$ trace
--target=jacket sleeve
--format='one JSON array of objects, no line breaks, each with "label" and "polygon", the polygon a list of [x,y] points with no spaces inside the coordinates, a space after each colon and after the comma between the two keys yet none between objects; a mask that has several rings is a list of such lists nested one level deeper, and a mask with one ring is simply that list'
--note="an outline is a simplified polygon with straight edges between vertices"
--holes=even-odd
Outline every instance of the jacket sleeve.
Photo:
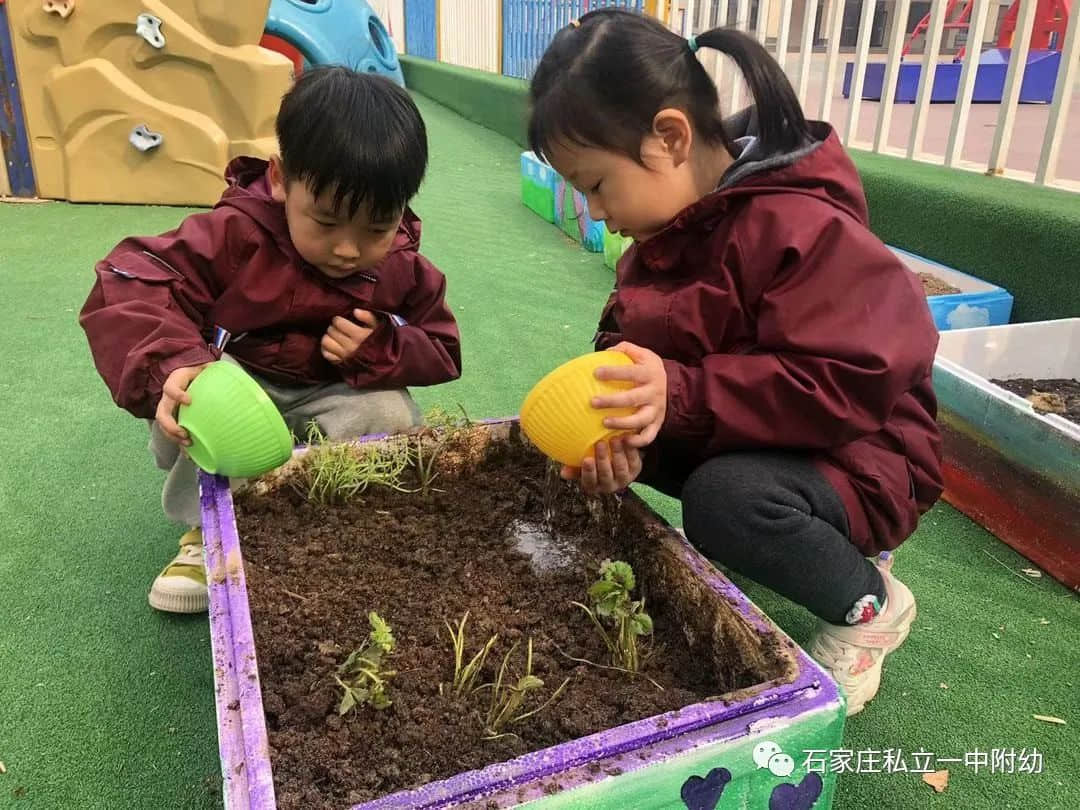
[{"label": "jacket sleeve", "polygon": [[[707,442],[713,451],[766,446],[817,449],[839,446],[881,430],[899,398],[923,380],[931,369],[938,337],[917,279],[869,230],[840,215],[822,220],[819,229],[795,238],[735,251],[738,262],[753,262],[769,276],[757,309],[757,350],[747,354],[711,354],[698,367],[665,360],[668,379],[668,409],[661,436]],[[743,267],[738,274],[745,278],[755,272]]]},{"label": "jacket sleeve", "polygon": [[225,233],[232,218],[215,211],[189,216],[176,230],[157,237],[124,239],[107,257],[96,265],[96,281],[80,314],[96,366],[117,404],[140,418],[152,418],[167,376],[177,368],[202,364],[217,359],[217,354],[208,347],[204,334],[212,325],[204,321],[215,297],[211,284],[210,264],[227,259],[229,242]]},{"label": "jacket sleeve", "polygon": [[[622,331],[615,312],[618,293],[618,279],[602,311],[593,340],[594,348],[599,351],[611,348],[623,341]],[[617,279],[621,278],[623,269],[632,263],[637,250],[637,244],[633,243],[624,253],[618,262]]]},{"label": "jacket sleeve", "polygon": [[413,259],[415,284],[406,297],[398,313],[403,322],[384,319],[343,368],[345,382],[355,388],[395,388],[433,385],[457,379],[461,373],[460,339],[457,324],[445,301],[446,277],[418,252]]}]

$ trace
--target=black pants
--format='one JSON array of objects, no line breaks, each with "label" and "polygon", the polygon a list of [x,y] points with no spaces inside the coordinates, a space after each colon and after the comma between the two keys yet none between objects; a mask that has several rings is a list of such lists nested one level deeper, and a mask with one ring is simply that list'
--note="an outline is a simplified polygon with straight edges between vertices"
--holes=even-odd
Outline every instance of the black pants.
[{"label": "black pants", "polygon": [[682,501],[684,527],[688,540],[706,556],[802,605],[827,622],[841,625],[855,601],[871,593],[884,603],[885,591],[881,573],[850,542],[846,511],[838,495],[805,454],[775,451],[729,453],[711,459],[694,468],[677,463],[663,468],[646,483]]}]

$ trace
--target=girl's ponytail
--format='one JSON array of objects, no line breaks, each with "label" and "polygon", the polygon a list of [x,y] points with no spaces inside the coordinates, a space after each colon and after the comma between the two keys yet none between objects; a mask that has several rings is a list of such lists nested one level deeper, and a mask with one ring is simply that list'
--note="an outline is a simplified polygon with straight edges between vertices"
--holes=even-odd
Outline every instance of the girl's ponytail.
[{"label": "girl's ponytail", "polygon": [[759,130],[757,135],[763,154],[787,153],[802,147],[809,138],[809,129],[799,101],[785,73],[758,40],[735,29],[716,28],[698,35],[693,39],[697,47],[710,47],[730,57],[742,74],[751,93],[756,110]]}]

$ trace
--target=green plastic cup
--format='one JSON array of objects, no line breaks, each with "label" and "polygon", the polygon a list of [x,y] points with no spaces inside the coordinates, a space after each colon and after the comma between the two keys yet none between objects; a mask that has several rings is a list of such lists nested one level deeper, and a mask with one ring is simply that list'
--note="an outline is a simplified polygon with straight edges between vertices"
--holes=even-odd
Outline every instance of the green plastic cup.
[{"label": "green plastic cup", "polygon": [[257,477],[284,464],[290,458],[293,448],[292,437],[279,411],[258,383],[239,366],[225,361],[218,361],[207,366],[187,388],[192,404],[180,406],[178,422],[189,434],[192,444],[186,449],[193,462],[208,473],[238,478]]}]

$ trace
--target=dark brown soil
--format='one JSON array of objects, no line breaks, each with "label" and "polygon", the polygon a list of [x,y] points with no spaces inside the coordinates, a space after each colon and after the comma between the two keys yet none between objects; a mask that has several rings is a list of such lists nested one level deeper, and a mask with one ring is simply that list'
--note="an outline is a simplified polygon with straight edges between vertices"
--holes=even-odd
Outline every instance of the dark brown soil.
[{"label": "dark brown soil", "polygon": [[960,293],[961,290],[949,284],[943,280],[929,273],[923,272],[918,273],[918,274],[926,295],[929,296],[946,295]]},{"label": "dark brown soil", "polygon": [[1080,425],[1080,383],[1075,379],[1045,379],[1035,380],[1026,378],[1009,380],[991,380],[992,383],[1028,399],[1038,413],[1056,413]]},{"label": "dark brown soil", "polygon": [[[243,545],[279,808],[339,808],[688,705],[708,697],[791,676],[790,656],[777,639],[754,632],[727,604],[689,578],[656,527],[643,524],[640,503],[599,509],[600,501],[586,502],[573,486],[548,478],[546,460],[517,442],[499,442],[478,454],[484,459],[457,476],[445,475],[436,482],[444,490],[429,497],[378,489],[342,506],[314,506],[288,485],[238,496],[238,524]],[[513,642],[520,643],[511,663],[515,679],[522,672],[526,639],[534,640],[533,672],[545,682],[539,698],[530,696],[523,709],[538,707],[566,678],[571,679],[561,696],[544,711],[510,728],[516,735],[485,741],[482,728],[491,690],[460,699],[448,695],[455,665],[444,619],[455,623],[468,610],[466,661],[496,632],[500,637],[481,678],[489,683]],[[643,671],[662,691],[644,678],[576,663],[565,656],[608,662],[602,640],[574,601],[588,601],[586,592],[604,558],[625,559],[633,564],[656,628]],[[364,705],[341,717],[336,713],[341,692],[333,677],[339,664],[366,638],[371,609],[391,623],[397,640],[390,708],[380,711]],[[553,492],[555,541],[541,527]]]}]

